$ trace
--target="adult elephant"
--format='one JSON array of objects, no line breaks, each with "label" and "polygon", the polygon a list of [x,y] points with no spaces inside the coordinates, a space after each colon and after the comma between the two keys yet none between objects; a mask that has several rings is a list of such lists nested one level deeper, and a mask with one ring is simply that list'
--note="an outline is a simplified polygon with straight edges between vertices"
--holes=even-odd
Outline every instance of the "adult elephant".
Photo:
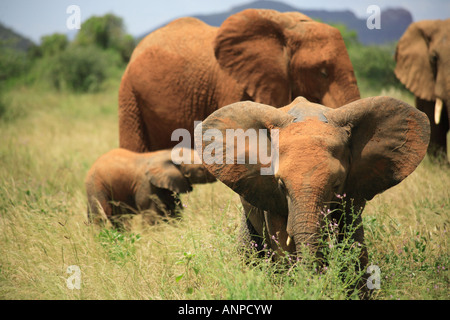
[{"label": "adult elephant", "polygon": [[395,56],[396,62],[395,75],[416,97],[416,107],[427,114],[431,123],[431,133],[429,154],[447,153],[447,134],[449,130],[450,114],[450,19],[444,20],[425,20],[414,23],[409,26],[398,43]]},{"label": "adult elephant", "polygon": [[149,151],[173,147],[177,142],[171,140],[171,135],[174,130],[182,128],[188,129],[192,137],[195,120],[202,120],[217,109],[234,102],[248,100],[280,107],[291,102],[294,97],[301,95],[312,101],[334,108],[360,98],[355,76],[342,38],[338,30],[325,24],[317,22],[298,12],[282,13],[271,10],[249,9],[231,16],[218,29],[193,18],[181,18],[152,33],[142,40],[133,53],[122,79],[119,94],[119,125],[120,147],[139,152]]},{"label": "adult elephant", "polygon": [[[367,250],[364,246],[364,234],[361,215],[353,215],[351,203],[356,213],[364,208],[366,202],[385,190],[399,183],[415,170],[425,155],[429,139],[429,122],[425,114],[401,101],[387,97],[364,98],[336,109],[311,103],[300,96],[286,107],[278,109],[273,107],[248,101],[235,103],[217,110],[203,121],[195,130],[197,152],[202,155],[204,165],[213,175],[240,195],[244,207],[247,232],[260,248],[267,247],[280,254],[287,252],[295,253],[307,245],[314,252],[318,253],[320,229],[324,222],[325,205],[332,210],[332,217],[338,221],[341,235],[344,231],[344,225],[354,225],[353,239],[362,245],[361,267],[366,266],[368,259]],[[266,150],[261,153],[261,146],[268,146],[273,159],[278,159],[278,171],[274,162],[272,174],[260,170],[269,168],[269,163],[261,160],[265,157]],[[346,194],[347,206],[340,207],[339,195]]]}]

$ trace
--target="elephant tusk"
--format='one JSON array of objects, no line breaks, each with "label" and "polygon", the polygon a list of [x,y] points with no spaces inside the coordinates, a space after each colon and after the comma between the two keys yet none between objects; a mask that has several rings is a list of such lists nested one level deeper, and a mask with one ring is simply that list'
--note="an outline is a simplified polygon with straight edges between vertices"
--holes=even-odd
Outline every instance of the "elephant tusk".
[{"label": "elephant tusk", "polygon": [[288,248],[292,242],[292,240],[290,236],[288,236],[287,239],[286,244]]},{"label": "elephant tusk", "polygon": [[435,109],[434,119],[436,124],[439,124],[440,122],[441,115],[443,108],[443,102],[440,98],[436,98]]}]

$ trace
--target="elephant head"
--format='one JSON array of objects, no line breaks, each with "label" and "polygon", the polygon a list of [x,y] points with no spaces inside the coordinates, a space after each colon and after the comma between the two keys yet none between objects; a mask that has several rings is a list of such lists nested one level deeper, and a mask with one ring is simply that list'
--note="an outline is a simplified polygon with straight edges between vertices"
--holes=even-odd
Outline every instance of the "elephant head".
[{"label": "elephant head", "polygon": [[[216,178],[206,169],[197,153],[196,149],[184,148],[175,148],[161,156],[162,162],[159,163],[165,168],[159,176],[163,179],[158,180],[155,176],[151,181],[154,185],[163,188],[164,182],[162,181],[167,181],[166,187],[170,181],[174,182],[178,181],[178,186],[184,185],[179,181],[183,181],[187,182],[187,188],[178,188],[178,190],[187,190],[182,192],[190,191],[192,190],[190,186],[194,184],[202,184],[216,181]],[[173,189],[167,188],[173,191],[180,192]],[[163,178],[167,177],[167,179]]]},{"label": "elephant head", "polygon": [[273,10],[262,10],[248,9],[229,17],[218,30],[214,45],[215,56],[221,68],[237,80],[239,84],[243,85],[250,100],[279,107],[283,106],[291,102],[296,96],[305,96],[309,101],[321,103],[331,108],[335,108],[360,98],[355,76],[344,42],[340,33],[337,29],[325,24],[317,22],[298,12],[280,13]]},{"label": "elephant head", "polygon": [[147,169],[147,174],[149,175],[151,184],[159,188],[170,190],[177,193],[181,193],[192,192],[192,184],[201,184],[210,183],[216,181],[215,177],[210,173],[206,169],[199,158],[195,149],[185,148],[175,148],[170,151],[168,150],[160,151],[150,158]]},{"label": "elephant head", "polygon": [[425,20],[414,23],[409,26],[399,41],[397,47],[395,55],[396,65],[395,74],[400,81],[417,97],[424,100],[436,101],[434,119],[436,125],[440,122],[444,103],[447,109],[447,113],[450,117],[450,37],[450,19],[444,20]]},{"label": "elephant head", "polygon": [[[429,120],[423,113],[403,102],[390,97],[375,97],[358,100],[337,109],[333,109],[309,102],[300,96],[287,106],[279,109],[270,106],[247,101],[232,104],[215,111],[195,129],[197,150],[203,152],[203,163],[213,175],[240,195],[245,208],[251,207],[265,213],[259,217],[248,217],[254,229],[262,236],[262,229],[268,231],[270,237],[277,237],[283,250],[294,252],[304,244],[309,244],[311,248],[317,248],[319,230],[323,217],[321,210],[335,200],[338,194],[346,194],[358,209],[364,207],[366,201],[371,199],[377,194],[397,184],[414,171],[425,155],[429,138]],[[278,170],[271,174],[261,175],[261,169],[268,166],[261,161],[261,156],[255,148],[255,142],[248,137],[243,145],[230,144],[230,137],[237,140],[244,135],[249,136],[250,131],[258,135],[259,147],[267,145],[274,160],[278,154]],[[275,251],[279,249],[269,238],[268,243]],[[278,143],[273,142],[276,132]],[[279,151],[274,153],[274,145]]]}]

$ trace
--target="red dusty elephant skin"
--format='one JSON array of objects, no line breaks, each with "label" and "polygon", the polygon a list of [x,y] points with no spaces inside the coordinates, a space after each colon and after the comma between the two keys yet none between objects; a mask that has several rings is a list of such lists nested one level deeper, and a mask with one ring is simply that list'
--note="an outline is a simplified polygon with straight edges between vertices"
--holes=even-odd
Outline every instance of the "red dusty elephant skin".
[{"label": "red dusty elephant skin", "polygon": [[[364,233],[360,215],[351,218],[350,205],[338,210],[340,201],[337,196],[346,194],[347,203],[351,200],[356,211],[362,210],[366,202],[385,190],[397,184],[414,171],[425,155],[429,141],[430,129],[429,121],[425,114],[403,102],[390,97],[376,97],[361,99],[336,109],[309,102],[300,96],[289,105],[280,109],[253,102],[238,102],[217,110],[196,127],[196,147],[206,167],[213,175],[240,195],[245,212],[246,226],[253,241],[261,246],[265,245],[281,254],[285,252],[298,253],[305,244],[314,252],[318,252],[320,228],[323,224],[325,206],[332,210],[335,219],[341,223],[341,231],[344,223],[353,223],[356,229],[352,237],[362,245],[361,268],[367,264],[368,257],[364,242]],[[261,161],[240,163],[235,158],[245,152],[245,159],[251,159],[255,150],[247,139],[240,152],[228,153],[230,140],[226,133],[239,132],[236,139],[250,131],[266,135],[264,129],[278,132],[278,169],[272,174],[261,175]],[[217,157],[217,150],[223,150],[223,161]],[[209,151],[215,154],[214,162],[207,157]],[[234,161],[230,154],[235,154]]]},{"label": "red dusty elephant skin", "polygon": [[278,107],[284,106],[300,95],[311,101],[335,108],[360,98],[355,76],[342,36],[336,28],[317,22],[298,12],[281,13],[271,10],[248,9],[231,16],[218,28],[210,26],[194,18],[182,18],[174,21],[150,34],[141,41],[134,51],[122,79],[119,94],[119,133],[120,147],[139,152],[151,151],[173,147],[177,143],[171,140],[171,133],[176,129],[188,129],[192,137],[195,120],[201,121],[217,109],[234,102],[249,100]]},{"label": "red dusty elephant skin", "polygon": [[136,213],[142,210],[150,210],[160,215],[173,215],[180,203],[176,196],[180,193],[190,192],[193,184],[213,182],[215,178],[206,170],[202,164],[194,164],[195,151],[190,149],[184,149],[189,155],[188,163],[175,164],[172,160],[172,150],[164,150],[146,153],[137,153],[124,149],[118,148],[110,151],[100,157],[93,165],[89,171],[85,180],[85,184],[88,200],[88,216],[90,221],[101,221],[102,211],[115,227],[122,227],[120,217],[123,212]]}]

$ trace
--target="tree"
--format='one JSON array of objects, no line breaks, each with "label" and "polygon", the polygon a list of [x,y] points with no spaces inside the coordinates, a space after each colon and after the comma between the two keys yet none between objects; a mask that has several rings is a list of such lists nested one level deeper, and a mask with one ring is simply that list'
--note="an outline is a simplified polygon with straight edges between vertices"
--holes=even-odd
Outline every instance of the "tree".
[{"label": "tree", "polygon": [[55,33],[54,34],[46,36],[41,37],[41,41],[40,50],[43,56],[52,56],[60,52],[64,51],[67,47],[69,43],[66,34]]},{"label": "tree", "polygon": [[103,49],[113,49],[119,52],[124,61],[128,60],[135,45],[134,38],[130,35],[126,34],[123,19],[112,14],[107,14],[101,17],[97,16],[94,16],[85,21],[81,26],[81,29],[78,33],[75,40],[75,44],[83,46],[94,45],[98,46]]}]

